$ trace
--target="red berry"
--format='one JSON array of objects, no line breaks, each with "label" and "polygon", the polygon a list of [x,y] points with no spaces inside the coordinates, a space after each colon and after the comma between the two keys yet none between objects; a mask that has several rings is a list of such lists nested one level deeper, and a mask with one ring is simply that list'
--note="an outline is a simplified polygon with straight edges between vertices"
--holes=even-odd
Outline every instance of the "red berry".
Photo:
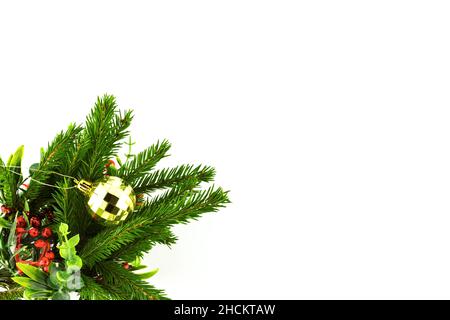
[{"label": "red berry", "polygon": [[50,251],[46,253],[45,256],[47,259],[52,260],[56,257],[55,256],[53,252],[51,251]]},{"label": "red berry", "polygon": [[37,217],[32,217],[30,220],[31,225],[34,227],[39,227],[41,223],[40,219]]},{"label": "red berry", "polygon": [[123,268],[128,270],[130,267],[129,263],[127,262],[126,262],[122,264]]},{"label": "red berry", "polygon": [[47,246],[48,242],[41,239],[40,239],[36,241],[35,242],[34,244],[36,248],[43,248]]},{"label": "red berry", "polygon": [[28,232],[31,237],[37,237],[39,234],[39,230],[35,228],[31,228]]},{"label": "red berry", "polygon": [[42,218],[46,218],[50,221],[52,221],[54,219],[54,215],[52,210],[50,208],[46,208],[42,210],[41,214]]},{"label": "red berry", "polygon": [[44,228],[42,231],[42,236],[46,238],[49,238],[52,234],[52,233],[51,229],[47,227],[48,228]]},{"label": "red berry", "polygon": [[39,261],[38,265],[41,266],[43,266],[44,267],[49,265],[50,264],[50,260],[48,258],[44,257],[42,257]]},{"label": "red berry", "polygon": [[19,227],[16,228],[16,232],[19,236],[20,235],[27,232],[25,228]]},{"label": "red berry", "polygon": [[107,167],[107,168],[111,166],[114,167],[116,166],[115,162],[112,160],[108,160],[107,164],[104,166]]},{"label": "red berry", "polygon": [[49,272],[49,266],[44,266],[43,270],[46,272]]},{"label": "red berry", "polygon": [[22,216],[21,216],[17,218],[16,225],[18,227],[25,227],[27,224],[25,218]]}]

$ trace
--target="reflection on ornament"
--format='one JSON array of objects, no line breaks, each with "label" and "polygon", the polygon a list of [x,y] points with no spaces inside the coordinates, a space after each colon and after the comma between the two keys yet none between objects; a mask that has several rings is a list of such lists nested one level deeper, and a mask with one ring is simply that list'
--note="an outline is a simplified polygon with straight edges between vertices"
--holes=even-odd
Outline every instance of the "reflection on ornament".
[{"label": "reflection on ornament", "polygon": [[125,184],[121,178],[113,176],[109,176],[94,184],[85,180],[76,181],[78,189],[88,196],[88,206],[94,219],[98,217],[109,223],[117,224],[125,220],[129,214],[133,211],[136,205],[136,197],[131,186]]}]

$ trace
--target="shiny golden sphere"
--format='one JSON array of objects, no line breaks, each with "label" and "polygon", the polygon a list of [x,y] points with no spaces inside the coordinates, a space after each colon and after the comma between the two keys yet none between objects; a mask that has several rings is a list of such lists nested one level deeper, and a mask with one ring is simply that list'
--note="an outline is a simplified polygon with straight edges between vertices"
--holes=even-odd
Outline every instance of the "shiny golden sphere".
[{"label": "shiny golden sphere", "polygon": [[117,224],[125,220],[130,213],[133,212],[136,205],[136,197],[131,186],[125,184],[121,178],[113,176],[109,176],[93,184],[84,180],[79,181],[77,187],[88,196],[88,206],[94,219],[99,218],[100,222],[104,222],[113,224]]}]

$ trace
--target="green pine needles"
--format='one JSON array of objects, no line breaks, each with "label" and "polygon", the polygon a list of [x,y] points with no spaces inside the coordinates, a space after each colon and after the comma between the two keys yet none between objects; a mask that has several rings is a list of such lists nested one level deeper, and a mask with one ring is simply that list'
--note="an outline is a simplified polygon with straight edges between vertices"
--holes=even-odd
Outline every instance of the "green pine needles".
[{"label": "green pine needles", "polygon": [[[23,153],[23,146],[4,163],[0,158],[0,201],[3,205],[0,217],[0,300],[24,298],[33,299],[68,299],[70,291],[67,281],[68,274],[80,273],[80,281],[73,289],[83,300],[114,299],[120,300],[139,299],[146,300],[167,299],[165,293],[149,284],[148,280],[157,271],[145,272],[141,259],[156,245],[172,245],[177,239],[171,230],[171,226],[197,219],[205,213],[217,211],[229,203],[228,192],[219,187],[208,185],[214,180],[215,169],[208,166],[184,164],[173,168],[155,169],[160,160],[168,156],[170,142],[163,140],[136,154],[129,153],[121,160],[119,153],[125,145],[132,146],[128,131],[133,117],[133,111],[119,112],[114,96],[106,95],[99,98],[83,125],[70,124],[68,129],[59,133],[41,153],[40,162],[30,168],[30,180],[22,175],[21,164]],[[116,225],[99,224],[90,215],[86,197],[74,187],[73,177],[94,182],[102,179],[105,175],[116,176],[132,187],[138,199],[137,206],[126,220]],[[76,267],[67,264],[67,254],[68,239],[66,233],[62,238],[60,230],[67,227],[76,244]],[[29,181],[28,190],[23,184]]]}]

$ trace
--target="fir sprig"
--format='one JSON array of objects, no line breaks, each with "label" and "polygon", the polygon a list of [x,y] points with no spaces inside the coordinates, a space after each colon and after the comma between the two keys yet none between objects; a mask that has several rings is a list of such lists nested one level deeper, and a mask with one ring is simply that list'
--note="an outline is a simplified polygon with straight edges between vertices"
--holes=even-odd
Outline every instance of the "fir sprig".
[{"label": "fir sprig", "polygon": [[120,295],[123,300],[156,300],[167,299],[163,290],[156,289],[156,288],[149,284],[136,274],[123,268],[120,264],[112,261],[107,261],[96,264],[95,270],[104,276],[103,278],[105,285],[110,291]]},{"label": "fir sprig", "polygon": [[24,288],[20,286],[14,286],[16,287],[12,287],[5,291],[0,292],[0,300],[16,300],[22,298],[25,288]]},{"label": "fir sprig", "polygon": [[60,173],[67,173],[67,164],[71,162],[67,157],[72,155],[74,148],[74,141],[82,130],[81,126],[71,123],[66,131],[61,131],[49,145],[46,150],[41,150],[41,159],[38,165],[30,168],[30,177],[32,178],[27,193],[27,198],[30,203],[31,209],[36,210],[44,203],[49,201],[51,199],[54,188],[42,184],[35,181],[43,182],[47,184],[54,184],[62,178],[50,173],[53,171],[57,171]]},{"label": "fir sprig", "polygon": [[134,181],[140,178],[154,168],[157,163],[163,158],[167,156],[167,153],[170,148],[170,143],[166,140],[161,141],[163,142],[158,142],[145,150],[139,153],[134,157],[133,157],[122,166],[119,168],[117,175],[122,178],[128,183],[133,186],[134,185]]},{"label": "fir sprig", "polygon": [[136,193],[150,193],[158,190],[177,186],[187,180],[195,179],[199,182],[209,182],[213,180],[215,175],[215,170],[213,167],[200,165],[196,166],[192,165],[181,165],[174,168],[165,168],[160,170],[156,170],[146,175],[143,175],[134,181],[132,185]]},{"label": "fir sprig", "polygon": [[83,178],[93,181],[97,180],[102,177],[102,174],[105,163],[116,156],[121,146],[122,140],[128,136],[128,129],[133,118],[132,111],[127,111],[123,114],[117,110],[117,105],[115,97],[110,95],[105,95],[101,98],[98,98],[97,102],[86,120],[86,126],[80,141],[81,144],[87,146],[84,151],[87,156],[83,163],[80,173]]},{"label": "fir sprig", "polygon": [[[112,256],[115,252],[138,240],[145,239],[149,242],[145,248],[151,248],[154,243],[162,243],[171,244],[173,239],[172,234],[167,232],[166,228],[178,223],[185,223],[192,219],[196,219],[203,213],[216,211],[229,202],[227,193],[220,188],[211,187],[207,190],[194,192],[174,190],[165,193],[147,204],[121,225],[104,229],[95,236],[89,239],[81,251],[80,255],[87,266],[91,267],[96,263],[107,259]],[[140,246],[144,247],[141,242]]]}]

